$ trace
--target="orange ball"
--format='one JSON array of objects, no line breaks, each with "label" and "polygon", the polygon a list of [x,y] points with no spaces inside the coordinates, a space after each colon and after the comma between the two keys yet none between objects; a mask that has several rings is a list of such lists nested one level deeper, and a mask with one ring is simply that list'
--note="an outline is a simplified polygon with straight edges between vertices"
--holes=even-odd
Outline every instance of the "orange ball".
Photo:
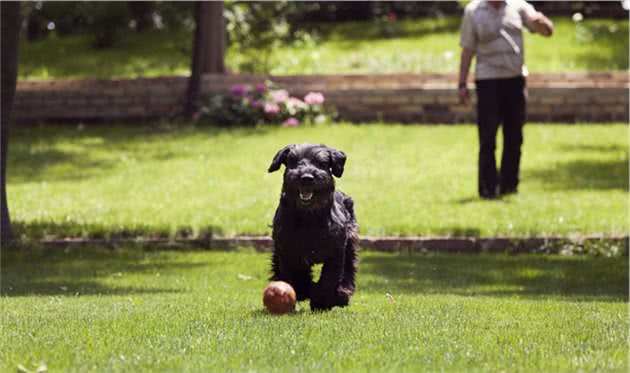
[{"label": "orange ball", "polygon": [[263,302],[265,306],[270,313],[279,315],[289,313],[295,309],[296,299],[296,293],[289,283],[281,281],[273,281],[266,286],[263,293]]}]

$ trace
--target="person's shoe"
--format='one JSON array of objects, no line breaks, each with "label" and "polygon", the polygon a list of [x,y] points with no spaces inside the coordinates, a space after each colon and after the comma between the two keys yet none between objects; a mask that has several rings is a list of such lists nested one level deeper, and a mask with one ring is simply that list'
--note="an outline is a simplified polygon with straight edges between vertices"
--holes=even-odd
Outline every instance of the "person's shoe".
[{"label": "person's shoe", "polygon": [[495,190],[489,191],[491,190],[483,189],[485,190],[481,190],[479,194],[481,198],[481,199],[488,200],[493,200],[498,198],[500,196],[499,195]]},{"label": "person's shoe", "polygon": [[505,188],[501,188],[500,193],[502,195],[514,195],[518,194],[518,189],[515,187],[503,187]]}]

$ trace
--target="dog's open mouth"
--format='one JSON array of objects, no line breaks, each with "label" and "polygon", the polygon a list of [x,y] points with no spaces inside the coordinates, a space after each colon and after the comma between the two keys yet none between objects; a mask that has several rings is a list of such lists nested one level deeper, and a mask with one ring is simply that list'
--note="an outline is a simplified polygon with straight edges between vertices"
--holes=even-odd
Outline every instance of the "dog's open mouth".
[{"label": "dog's open mouth", "polygon": [[299,194],[300,200],[304,203],[309,203],[311,200],[313,196],[313,191],[311,190],[305,189],[301,189],[299,190]]}]

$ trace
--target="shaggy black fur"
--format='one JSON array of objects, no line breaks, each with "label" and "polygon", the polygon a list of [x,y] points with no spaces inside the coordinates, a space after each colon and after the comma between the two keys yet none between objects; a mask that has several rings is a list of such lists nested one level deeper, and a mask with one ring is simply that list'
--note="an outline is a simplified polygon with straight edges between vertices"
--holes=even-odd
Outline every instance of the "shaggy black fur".
[{"label": "shaggy black fur", "polygon": [[[272,258],[272,280],[289,282],[293,287],[299,300],[310,299],[311,310],[327,310],[337,306],[347,306],[355,289],[355,278],[358,262],[357,248],[358,238],[358,225],[355,217],[352,198],[336,190],[333,176],[342,177],[346,158],[343,152],[322,145],[304,144],[294,144],[281,149],[274,158],[269,168],[269,173],[278,170],[282,164],[286,165],[280,201],[273,220],[273,234],[274,248]],[[312,265],[323,263],[320,279],[314,284],[312,277]]]}]

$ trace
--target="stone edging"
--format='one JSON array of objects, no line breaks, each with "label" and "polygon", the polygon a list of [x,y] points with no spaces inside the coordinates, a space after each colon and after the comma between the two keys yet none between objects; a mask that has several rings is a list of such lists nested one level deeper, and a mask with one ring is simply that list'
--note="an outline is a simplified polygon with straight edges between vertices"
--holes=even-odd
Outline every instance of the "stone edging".
[{"label": "stone edging", "polygon": [[[360,248],[382,252],[421,253],[429,252],[450,253],[555,253],[563,253],[578,254],[591,252],[603,246],[610,247],[614,246],[617,254],[628,255],[629,236],[541,237],[498,237],[486,238],[464,237],[412,237],[363,237],[360,241]],[[102,245],[113,247],[117,245],[129,243],[171,247],[192,247],[206,249],[232,250],[242,247],[250,247],[261,252],[270,252],[273,242],[271,238],[266,236],[237,236],[235,237],[222,237],[190,239],[147,238],[75,239],[42,240],[37,242],[45,247],[64,248],[71,246]]]},{"label": "stone edging", "polygon": [[[282,76],[252,75],[245,74],[233,75],[206,74],[202,78],[201,99],[206,102],[217,94],[225,94],[231,85],[261,83],[268,79],[299,97],[311,90],[325,93],[327,105],[336,109],[341,119],[355,122],[372,121],[423,123],[475,123],[474,105],[459,105],[456,90],[457,76],[451,73],[430,73],[416,74],[402,73],[397,74],[304,75]],[[17,123],[60,122],[64,123],[89,122],[131,122],[181,118],[188,79],[184,77],[161,77],[163,78],[59,80],[18,80],[13,112]],[[594,73],[551,73],[531,74],[528,78],[528,121],[585,122],[628,122],[629,79],[627,71]],[[473,89],[470,98],[476,100]]]}]

